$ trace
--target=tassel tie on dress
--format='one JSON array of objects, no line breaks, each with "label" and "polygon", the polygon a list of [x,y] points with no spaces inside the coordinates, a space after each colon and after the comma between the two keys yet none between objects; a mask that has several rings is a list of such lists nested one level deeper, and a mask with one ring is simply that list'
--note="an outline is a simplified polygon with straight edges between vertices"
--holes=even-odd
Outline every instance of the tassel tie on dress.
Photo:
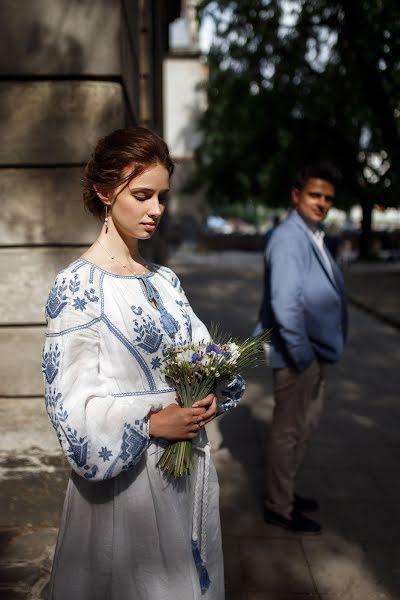
[{"label": "tassel tie on dress", "polygon": [[175,318],[167,311],[160,296],[158,292],[152,284],[149,278],[145,277],[140,277],[141,280],[145,288],[149,303],[154,301],[160,313],[160,317],[161,323],[164,329],[171,339],[173,338],[179,329],[179,324]]},{"label": "tassel tie on dress", "polygon": [[204,446],[197,446],[193,445],[193,449],[199,453],[198,458],[193,510],[192,537],[192,551],[194,560],[198,571],[201,590],[203,594],[208,588],[210,584],[209,576],[206,567],[206,542],[208,499],[208,488],[210,461],[210,444],[208,443]]}]

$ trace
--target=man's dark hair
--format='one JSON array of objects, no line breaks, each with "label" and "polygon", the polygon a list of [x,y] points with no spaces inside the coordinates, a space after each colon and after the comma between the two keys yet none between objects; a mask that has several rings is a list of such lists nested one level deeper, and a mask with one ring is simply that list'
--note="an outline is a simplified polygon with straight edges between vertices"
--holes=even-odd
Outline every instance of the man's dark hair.
[{"label": "man's dark hair", "polygon": [[299,170],[296,175],[294,180],[293,187],[300,190],[304,187],[307,181],[311,178],[321,179],[329,182],[336,188],[340,183],[342,179],[342,176],[339,170],[332,164],[328,162],[320,162],[317,163],[306,165]]}]

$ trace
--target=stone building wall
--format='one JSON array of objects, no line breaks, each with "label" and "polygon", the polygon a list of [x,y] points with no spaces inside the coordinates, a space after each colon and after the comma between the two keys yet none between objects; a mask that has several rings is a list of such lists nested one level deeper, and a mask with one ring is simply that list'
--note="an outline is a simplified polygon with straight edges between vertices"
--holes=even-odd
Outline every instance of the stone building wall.
[{"label": "stone building wall", "polygon": [[116,128],[140,122],[162,132],[161,96],[158,92],[163,44],[159,27],[167,17],[161,0],[9,0],[0,2],[0,338],[0,400],[19,398],[21,410],[28,399],[42,398],[43,391],[40,365],[45,326],[44,305],[55,274],[84,250],[97,235],[99,224],[82,209],[80,182],[82,169],[96,140]]}]

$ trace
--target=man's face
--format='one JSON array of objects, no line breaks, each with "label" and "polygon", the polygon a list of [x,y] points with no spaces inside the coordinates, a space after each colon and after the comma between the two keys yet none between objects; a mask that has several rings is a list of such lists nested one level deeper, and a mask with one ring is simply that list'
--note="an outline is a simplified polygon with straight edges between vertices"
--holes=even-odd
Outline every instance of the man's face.
[{"label": "man's face", "polygon": [[305,221],[313,228],[317,227],[324,219],[327,215],[334,201],[335,191],[335,187],[330,183],[323,179],[313,178],[309,178],[302,189],[293,188],[292,193],[292,200],[296,210]]}]

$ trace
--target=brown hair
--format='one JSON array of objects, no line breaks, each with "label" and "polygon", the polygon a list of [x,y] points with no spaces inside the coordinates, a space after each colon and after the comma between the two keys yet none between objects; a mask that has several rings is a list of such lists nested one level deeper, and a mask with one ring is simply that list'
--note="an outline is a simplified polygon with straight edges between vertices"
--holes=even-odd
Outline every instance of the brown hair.
[{"label": "brown hair", "polygon": [[[96,193],[95,187],[105,193],[109,192],[123,184],[128,185],[131,180],[137,177],[152,165],[159,164],[165,167],[171,176],[175,165],[171,159],[167,145],[159,135],[145,127],[130,127],[124,129],[120,129],[99,140],[85,169],[83,179],[83,199],[85,208],[95,215],[101,218],[105,211],[105,206]],[[122,172],[131,165],[132,169],[127,175]]]}]

